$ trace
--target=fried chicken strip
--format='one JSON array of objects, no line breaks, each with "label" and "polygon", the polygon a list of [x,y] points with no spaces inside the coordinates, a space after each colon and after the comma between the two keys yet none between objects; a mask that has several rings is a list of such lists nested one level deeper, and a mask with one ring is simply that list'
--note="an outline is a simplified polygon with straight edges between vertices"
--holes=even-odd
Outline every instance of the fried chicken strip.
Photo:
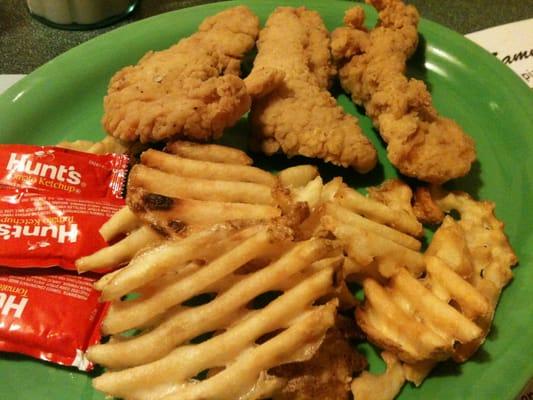
[{"label": "fried chicken strip", "polygon": [[347,11],[344,20],[346,26],[336,29],[332,34],[332,54],[339,66],[339,76],[343,88],[350,93],[354,102],[365,107],[366,112],[387,144],[388,158],[403,174],[433,183],[442,183],[448,180],[466,175],[475,159],[474,141],[453,120],[440,116],[433,106],[431,96],[423,82],[415,79],[408,79],[405,75],[407,59],[414,53],[418,44],[417,26],[419,19],[419,14],[413,6],[405,5],[401,0],[366,0],[379,11],[379,21],[376,27],[368,32],[363,25],[365,16],[362,8],[356,7]]},{"label": "fried chicken strip", "polygon": [[102,121],[105,130],[111,135],[126,141],[152,142],[180,138],[204,141],[221,136],[225,128],[234,124],[250,108],[251,100],[244,83],[239,77],[241,57],[254,46],[259,30],[259,19],[245,6],[231,8],[204,20],[197,32],[166,50],[148,53],[134,66],[128,66],[117,72],[110,81],[107,95],[104,100],[104,115]]},{"label": "fried chicken strip", "polygon": [[[330,329],[320,347],[311,359],[303,362],[287,364],[276,367],[270,372],[279,377],[287,379],[287,383],[280,392],[273,396],[273,400],[350,400],[350,384],[352,377],[360,374],[367,366],[367,359],[351,346],[347,336],[358,329],[354,326],[350,326],[350,332],[346,333],[339,329],[337,321],[337,326]],[[344,319],[338,315],[337,320]],[[342,320],[342,324],[348,324]],[[355,325],[352,321],[351,325]]]},{"label": "fried chicken strip", "polygon": [[354,116],[346,114],[327,90],[335,71],[330,59],[329,42],[329,35],[318,13],[302,8],[278,7],[268,19],[257,43],[258,52],[251,75],[247,79],[247,84],[254,98],[250,119],[253,133],[252,145],[254,149],[270,155],[280,151],[290,156],[299,155],[320,158],[337,165],[350,166],[364,174],[376,165],[376,152],[369,140],[363,134]]}]

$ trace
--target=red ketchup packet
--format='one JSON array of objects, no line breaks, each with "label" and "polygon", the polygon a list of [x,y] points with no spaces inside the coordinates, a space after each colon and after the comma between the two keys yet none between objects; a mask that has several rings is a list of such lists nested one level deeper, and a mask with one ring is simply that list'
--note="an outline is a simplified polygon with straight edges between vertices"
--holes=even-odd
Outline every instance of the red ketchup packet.
[{"label": "red ketchup packet", "polygon": [[128,161],[128,157],[124,155],[110,154],[100,155],[70,150],[52,146],[44,146],[13,144],[0,145],[0,184],[16,189],[30,189],[52,193],[59,195],[80,197],[86,199],[103,199],[112,202],[122,198],[122,194]]},{"label": "red ketchup packet", "polygon": [[92,253],[107,245],[99,233],[100,227],[119,209],[124,205],[123,192],[126,177],[128,161],[127,156],[114,154],[97,155],[47,146],[15,145],[0,145],[0,265],[17,268],[38,268],[58,266],[67,269],[75,269],[74,262],[78,258]]},{"label": "red ketchup packet", "polygon": [[92,287],[96,277],[89,275],[79,275],[59,269],[20,270],[10,270],[0,268],[0,351],[21,353],[43,360],[69,366],[74,366],[83,371],[89,371],[94,366],[85,358],[85,350],[100,341],[100,326],[108,304],[98,302],[99,293]]},{"label": "red ketchup packet", "polygon": [[[122,155],[96,155],[47,146],[0,145],[0,266],[19,268],[17,270],[0,267],[0,351],[20,353],[59,364],[78,367],[81,371],[93,368],[84,355],[88,347],[99,342],[101,322],[109,304],[98,302],[99,294],[93,287],[95,275],[78,275],[63,269],[75,269],[74,261],[107,245],[99,233],[100,226],[113,214],[124,205],[123,192],[129,159]],[[56,266],[64,268],[46,268]]]}]

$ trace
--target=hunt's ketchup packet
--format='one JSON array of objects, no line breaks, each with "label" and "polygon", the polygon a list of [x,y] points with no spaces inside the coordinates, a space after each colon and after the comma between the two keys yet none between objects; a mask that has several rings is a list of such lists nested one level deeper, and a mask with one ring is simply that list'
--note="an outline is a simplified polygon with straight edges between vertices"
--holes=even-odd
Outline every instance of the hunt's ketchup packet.
[{"label": "hunt's ketchup packet", "polygon": [[100,227],[119,209],[124,205],[123,190],[127,170],[128,156],[114,154],[104,155],[96,155],[48,146],[0,145],[0,265],[17,268],[58,266],[68,269],[75,269],[74,262],[78,258],[92,253],[107,245],[99,233]]},{"label": "hunt's ketchup packet", "polygon": [[100,341],[100,326],[108,304],[98,302],[99,293],[92,287],[96,277],[89,275],[79,275],[59,269],[20,270],[10,270],[0,267],[0,351],[21,353],[35,358],[69,366],[74,366],[84,371],[92,369],[92,365],[84,355],[88,347]]},{"label": "hunt's ketchup packet", "polygon": [[30,189],[49,192],[64,196],[72,195],[77,197],[113,200],[122,199],[122,193],[128,160],[127,156],[114,154],[98,155],[50,146],[43,146],[12,144],[0,145],[0,185],[6,186],[18,189]]}]

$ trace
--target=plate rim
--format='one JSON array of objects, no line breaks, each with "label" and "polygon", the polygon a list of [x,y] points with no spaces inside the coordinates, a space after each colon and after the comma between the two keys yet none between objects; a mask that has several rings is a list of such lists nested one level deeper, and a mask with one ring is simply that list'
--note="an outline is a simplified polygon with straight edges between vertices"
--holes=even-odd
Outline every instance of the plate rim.
[{"label": "plate rim", "polygon": [[[49,69],[70,61],[79,52],[83,52],[94,46],[98,47],[101,42],[108,40],[114,35],[125,35],[130,30],[134,30],[139,26],[153,24],[163,16],[193,13],[198,9],[203,9],[215,11],[219,9],[223,9],[242,4],[249,5],[255,4],[250,0],[230,1],[218,3],[211,3],[189,7],[160,14],[138,21],[133,22],[100,35],[72,48],[44,64],[29,74],[10,88],[0,96],[0,113],[2,109],[2,102],[14,98],[28,87],[35,81],[46,75]],[[430,30],[441,32],[446,36],[451,36],[459,40],[460,45],[488,60],[492,55],[487,51],[462,35],[445,26],[429,20],[422,18],[419,29],[423,35],[425,30]],[[492,64],[506,81],[512,82],[513,90],[518,90],[521,98],[526,107],[533,106],[533,97],[527,85],[509,68],[494,58]],[[327,6],[322,2],[317,0],[305,1],[305,6],[312,9]],[[340,0],[336,0],[332,2],[341,5],[346,9],[354,5],[364,6],[366,10],[371,8],[363,4],[347,2]],[[279,1],[271,0],[263,0],[261,4],[279,5]],[[526,142],[531,145],[533,140],[530,136],[526,136],[527,127],[522,134],[527,138]],[[300,1],[288,1],[283,5],[301,4]],[[529,128],[533,127],[533,116],[528,120]]]}]

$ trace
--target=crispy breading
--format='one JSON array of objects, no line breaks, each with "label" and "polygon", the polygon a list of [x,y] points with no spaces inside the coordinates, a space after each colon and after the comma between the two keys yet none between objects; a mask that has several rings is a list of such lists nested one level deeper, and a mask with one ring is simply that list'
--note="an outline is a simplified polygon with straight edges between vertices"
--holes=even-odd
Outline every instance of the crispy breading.
[{"label": "crispy breading", "polygon": [[418,220],[424,223],[431,224],[437,224],[442,222],[444,218],[445,214],[435,203],[431,196],[430,189],[427,187],[416,187],[413,208],[415,214]]},{"label": "crispy breading", "polygon": [[422,81],[405,77],[406,61],[416,50],[418,43],[417,27],[419,15],[415,8],[398,0],[367,0],[379,10],[379,21],[376,27],[369,32],[363,25],[364,13],[361,8],[352,9],[346,13],[344,21],[346,26],[336,29],[332,35],[332,55],[340,66],[339,74],[342,87],[350,93],[354,102],[365,107],[366,112],[387,144],[388,158],[403,174],[433,183],[441,183],[467,174],[475,157],[474,142],[461,128],[458,124],[450,119],[440,116],[432,104],[432,98],[425,85]]},{"label": "crispy breading", "polygon": [[[375,149],[370,142],[363,134],[354,116],[346,114],[327,90],[335,70],[330,61],[329,42],[329,35],[318,13],[303,8],[280,7],[270,16],[258,40],[258,52],[251,75],[247,80],[254,97],[250,118],[253,136],[252,145],[256,149],[270,155],[281,151],[289,156],[300,155],[319,158],[337,165],[352,167],[363,174],[375,166],[377,158]],[[260,93],[264,90],[270,90],[269,94]]]},{"label": "crispy breading", "polygon": [[238,6],[224,11],[206,19],[200,26],[198,31],[168,49],[156,52],[149,52],[134,66],[128,66],[117,72],[110,81],[107,95],[104,100],[103,126],[109,134],[126,141],[151,142],[183,137],[203,141],[221,136],[225,128],[234,124],[249,109],[251,102],[244,83],[238,76],[240,68],[240,60],[246,52],[253,48],[259,29],[259,19],[246,7]]},{"label": "crispy breading", "polygon": [[287,383],[277,395],[273,396],[274,400],[337,400],[350,399],[350,384],[353,375],[357,375],[366,368],[367,364],[365,357],[356,351],[338,328],[332,328],[328,332],[320,348],[310,360],[304,362],[288,364],[274,368],[271,372],[275,375],[287,379]]}]

